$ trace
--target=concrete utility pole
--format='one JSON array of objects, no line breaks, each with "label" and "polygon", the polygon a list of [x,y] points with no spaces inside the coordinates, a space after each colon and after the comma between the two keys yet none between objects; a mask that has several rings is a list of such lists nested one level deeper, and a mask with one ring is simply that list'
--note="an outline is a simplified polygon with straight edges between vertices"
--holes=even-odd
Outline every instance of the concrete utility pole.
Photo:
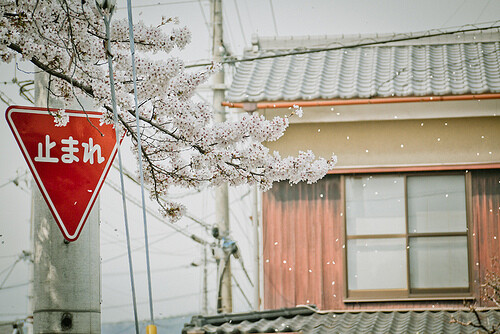
[{"label": "concrete utility pole", "polygon": [[[223,41],[222,18],[222,5],[221,0],[211,0],[212,14],[212,24],[213,28],[212,55],[215,62],[222,61],[225,50]],[[224,237],[228,236],[230,228],[229,219],[228,196],[228,185],[224,184],[216,189],[215,197],[216,203],[216,217],[219,229],[220,236]],[[221,295],[220,306],[217,311],[219,313],[232,313],[231,265],[230,256],[221,261],[222,268],[220,271],[223,275],[220,281],[220,287]],[[225,89],[224,80],[224,71],[222,70],[213,76],[213,106],[215,113],[215,120],[218,122],[224,122],[226,119],[225,111],[221,104],[224,99],[224,93]]]},{"label": "concrete utility pole", "polygon": [[[73,242],[67,242],[61,233],[50,211],[37,186],[33,182],[33,244],[34,276],[33,299],[34,334],[55,333],[101,333],[100,299],[101,295],[100,282],[99,206],[97,201],[88,217],[78,240]],[[35,105],[42,107],[47,106],[47,77],[43,74],[35,74]],[[51,102],[50,107],[58,107]],[[72,191],[68,188],[68,197]]]}]

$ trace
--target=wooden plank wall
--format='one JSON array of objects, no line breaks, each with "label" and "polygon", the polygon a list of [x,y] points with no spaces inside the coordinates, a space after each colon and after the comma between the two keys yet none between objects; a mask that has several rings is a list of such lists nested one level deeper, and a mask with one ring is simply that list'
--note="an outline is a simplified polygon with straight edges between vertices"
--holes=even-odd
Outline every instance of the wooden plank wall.
[{"label": "wooden plank wall", "polygon": [[[500,261],[500,170],[472,171],[472,182],[473,232],[472,243],[475,250],[472,267],[475,267],[473,272],[474,286],[474,295],[484,297],[480,285],[485,283],[486,277],[488,271],[500,274],[500,262],[494,263],[494,261]],[[496,306],[492,303],[481,300],[481,306]]]},{"label": "wooden plank wall", "polygon": [[264,193],[263,204],[263,222],[264,307],[268,309],[308,304],[314,304],[323,308],[331,308],[336,305],[334,295],[341,296],[343,271],[342,250],[342,206],[340,186],[340,176],[328,175],[318,183],[309,185],[300,184],[292,186],[286,182],[277,183],[269,192]]},{"label": "wooden plank wall", "polygon": [[[435,308],[458,307],[463,305],[462,301],[435,301],[367,303],[344,303],[345,292],[344,277],[344,237],[343,196],[340,175],[329,175],[315,184],[308,185],[303,183],[291,186],[288,182],[280,182],[263,195],[263,232],[264,306],[267,310],[306,304],[315,304],[318,308],[326,310]],[[491,171],[473,171],[472,178],[473,233],[477,236],[472,239],[471,246],[473,267],[480,263],[473,271],[473,293],[476,298],[480,296],[480,285],[484,279],[487,270],[491,270],[491,258],[500,256],[499,230],[500,218],[500,169]]]}]

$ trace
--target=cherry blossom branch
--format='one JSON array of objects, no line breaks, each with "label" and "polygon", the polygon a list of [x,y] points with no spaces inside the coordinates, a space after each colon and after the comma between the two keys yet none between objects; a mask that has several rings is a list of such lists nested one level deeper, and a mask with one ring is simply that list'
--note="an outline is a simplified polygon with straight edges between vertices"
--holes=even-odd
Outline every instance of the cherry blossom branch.
[{"label": "cherry blossom branch", "polygon": [[[30,58],[30,62],[31,62],[43,71],[58,78],[67,82],[73,86],[78,88],[84,92],[91,97],[94,97],[93,90],[91,86],[87,86],[75,79],[63,73],[57,71],[51,68],[34,57]],[[23,53],[21,47],[18,45],[12,43],[8,45],[10,49],[22,55]]]},{"label": "cherry blossom branch", "polygon": [[483,323],[478,311],[475,307],[471,306],[470,305],[470,310],[474,315],[476,319],[477,323],[474,323],[471,319],[471,321],[464,322],[459,320],[452,316],[450,322],[451,323],[456,323],[463,326],[470,326],[484,330],[486,333],[491,334],[497,333],[497,330],[500,329],[500,324],[495,325],[491,328],[487,328]]},{"label": "cherry blossom branch", "polygon": [[[117,108],[120,126],[129,132],[135,146],[140,135],[142,146],[136,157],[145,161],[144,166],[152,197],[156,199],[165,214],[175,219],[184,211],[181,205],[161,201],[161,197],[172,186],[204,188],[208,185],[216,186],[228,181],[232,185],[257,184],[264,190],[269,189],[273,182],[287,180],[292,183],[303,181],[314,182],[323,176],[335,163],[335,159],[317,159],[311,151],[299,152],[297,157],[280,157],[278,153],[271,151],[262,143],[279,139],[288,126],[288,119],[277,117],[269,120],[260,115],[245,115],[235,121],[215,122],[213,109],[204,103],[192,101],[196,88],[218,70],[220,65],[212,64],[197,72],[188,72],[180,58],[164,57],[160,60],[150,60],[145,52],[168,54],[175,48],[183,49],[190,41],[191,36],[187,28],[178,26],[176,20],[164,18],[158,27],[148,26],[141,22],[134,24],[134,35],[138,48],[136,54],[137,100],[141,101],[139,120],[143,122],[140,132],[132,124],[135,120],[130,50],[127,38],[129,26],[126,20],[115,20],[111,26],[110,43],[104,36],[104,21],[92,1],[70,0],[52,0],[18,1],[10,0],[0,8],[0,60],[7,62],[17,53],[51,76],[50,94],[68,105],[81,94],[92,98],[102,114],[101,123],[111,123],[110,108],[111,103],[109,70],[105,67],[108,45],[113,56]],[[302,115],[302,109],[295,108],[291,115]],[[165,24],[170,22],[174,24],[167,34]]]}]

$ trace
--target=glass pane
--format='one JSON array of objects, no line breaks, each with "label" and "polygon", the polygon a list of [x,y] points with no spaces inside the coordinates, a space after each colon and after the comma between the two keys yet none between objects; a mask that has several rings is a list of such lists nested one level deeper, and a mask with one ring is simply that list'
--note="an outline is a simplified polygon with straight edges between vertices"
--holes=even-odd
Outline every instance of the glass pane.
[{"label": "glass pane", "polygon": [[370,177],[356,178],[352,177],[346,178],[346,208],[347,230],[348,235],[390,234],[400,234],[405,233],[405,214],[404,191],[404,181],[403,177],[395,176],[380,176],[376,177],[368,176]]},{"label": "glass pane", "polygon": [[409,233],[443,232],[466,231],[466,213],[465,190],[465,181],[463,175],[448,175],[446,176],[422,176],[408,177],[407,181],[408,201],[408,209]]},{"label": "glass pane", "polygon": [[407,289],[407,277],[405,244],[406,242],[404,238],[385,238],[383,239],[360,239],[348,240],[348,285],[350,290],[369,289]]},{"label": "glass pane", "polygon": [[467,239],[465,236],[457,236],[455,237],[422,237],[410,238],[410,278],[412,288],[438,288],[469,287],[468,274]]}]

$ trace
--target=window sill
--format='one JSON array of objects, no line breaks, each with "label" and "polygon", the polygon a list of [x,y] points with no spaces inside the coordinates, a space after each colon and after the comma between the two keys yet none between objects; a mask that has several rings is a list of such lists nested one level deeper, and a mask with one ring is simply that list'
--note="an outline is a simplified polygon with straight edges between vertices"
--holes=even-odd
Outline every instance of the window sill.
[{"label": "window sill", "polygon": [[424,301],[453,301],[472,300],[476,299],[472,295],[468,294],[464,295],[444,296],[417,296],[413,297],[391,298],[348,298],[344,299],[344,303],[348,304],[349,303],[363,303],[386,302],[401,302]]}]

